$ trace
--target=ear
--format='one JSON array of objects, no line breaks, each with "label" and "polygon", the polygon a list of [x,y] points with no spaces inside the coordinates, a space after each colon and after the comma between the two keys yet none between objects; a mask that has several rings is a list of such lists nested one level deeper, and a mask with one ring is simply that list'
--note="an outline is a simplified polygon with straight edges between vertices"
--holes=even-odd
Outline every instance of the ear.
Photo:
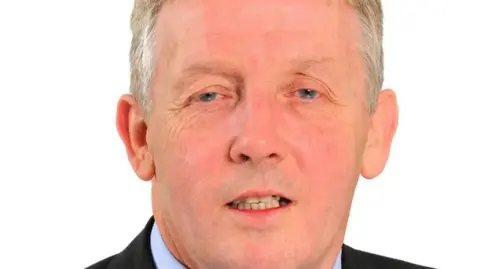
[{"label": "ear", "polygon": [[380,92],[375,112],[371,117],[366,146],[362,158],[362,164],[361,173],[364,178],[371,179],[379,175],[383,170],[388,159],[393,138],[397,129],[398,121],[398,110],[397,99],[394,91],[390,90],[385,90]]},{"label": "ear", "polygon": [[146,181],[151,180],[154,176],[155,170],[152,156],[149,151],[146,138],[147,130],[147,126],[143,117],[142,111],[132,95],[123,95],[120,99],[117,106],[117,113],[116,122],[117,130],[125,146],[129,160],[135,172],[139,178]]}]

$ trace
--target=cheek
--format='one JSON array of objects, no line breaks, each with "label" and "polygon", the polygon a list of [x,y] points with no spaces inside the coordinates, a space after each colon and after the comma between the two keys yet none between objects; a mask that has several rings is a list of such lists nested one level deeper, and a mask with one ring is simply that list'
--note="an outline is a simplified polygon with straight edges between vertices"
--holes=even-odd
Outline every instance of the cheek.
[{"label": "cheek", "polygon": [[225,180],[222,176],[222,168],[225,169],[224,161],[226,157],[228,142],[223,134],[216,129],[208,128],[185,127],[180,130],[172,130],[162,137],[167,137],[164,149],[158,149],[161,160],[156,167],[158,179],[163,186],[165,195],[169,196],[172,203],[177,204],[176,208],[180,209],[189,214],[198,216],[210,212],[220,205],[218,197],[211,195],[216,193],[222,184],[221,182]]},{"label": "cheek", "polygon": [[328,205],[339,198],[343,198],[344,194],[351,196],[352,188],[356,183],[359,173],[359,165],[360,157],[357,152],[356,147],[355,130],[352,129],[352,125],[343,124],[339,121],[334,123],[324,124],[321,127],[311,128],[309,132],[303,132],[307,135],[303,146],[297,147],[303,149],[301,153],[303,162],[300,171],[308,182],[306,190],[308,199],[312,202],[324,205]]},{"label": "cheek", "polygon": [[[338,182],[338,180],[345,179],[345,173],[351,172],[354,167],[356,157],[355,154],[355,147],[353,142],[349,136],[343,133],[333,131],[335,132],[326,132],[321,136],[321,140],[311,143],[312,147],[309,149],[311,158],[309,157],[306,165],[308,171],[312,171],[313,174],[317,174],[320,181],[331,182]],[[315,170],[309,170],[315,168]]]},{"label": "cheek", "polygon": [[[326,128],[310,130],[309,135],[310,139],[305,142],[309,147],[305,147],[305,151],[297,154],[303,154],[303,166],[298,168],[304,181],[301,185],[302,198],[301,215],[304,220],[301,228],[310,229],[314,227],[322,231],[309,236],[318,236],[333,235],[338,231],[339,227],[343,227],[346,223],[354,191],[358,177],[359,171],[357,167],[358,158],[355,152],[355,141],[352,133],[343,128],[338,124],[333,124]],[[321,242],[327,238],[316,238],[314,241]]]}]

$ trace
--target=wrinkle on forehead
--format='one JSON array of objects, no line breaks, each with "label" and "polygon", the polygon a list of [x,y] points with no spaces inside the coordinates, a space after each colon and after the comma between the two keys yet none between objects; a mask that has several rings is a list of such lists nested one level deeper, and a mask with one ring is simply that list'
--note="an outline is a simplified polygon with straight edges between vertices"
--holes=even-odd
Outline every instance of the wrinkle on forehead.
[{"label": "wrinkle on forehead", "polygon": [[[163,9],[158,24],[169,26],[176,24],[189,25],[181,29],[175,29],[175,35],[179,40],[188,39],[200,35],[210,35],[230,33],[258,33],[269,34],[288,31],[305,31],[306,26],[315,25],[319,27],[327,21],[331,24],[351,24],[351,16],[345,16],[348,11],[355,13],[353,8],[342,0],[253,0],[237,1],[215,0],[188,0],[182,1],[176,0],[163,8],[168,9],[182,6],[181,12],[171,13]],[[234,20],[243,23],[230,23]],[[167,29],[163,28],[162,33]]]},{"label": "wrinkle on forehead", "polygon": [[[256,0],[236,1],[214,0],[188,0],[184,1],[175,1],[170,5],[165,6],[159,23],[168,27],[156,30],[162,34],[170,29],[171,35],[168,39],[174,38],[180,44],[190,42],[193,38],[214,40],[216,35],[226,38],[230,36],[241,35],[244,40],[236,40],[235,42],[250,43],[254,41],[264,41],[266,37],[280,36],[288,32],[292,33],[286,38],[294,38],[294,35],[310,32],[317,27],[327,39],[338,38],[340,25],[350,24],[351,18],[339,4],[345,1],[307,0]],[[197,40],[198,45],[207,46],[209,42]],[[267,44],[274,47],[276,44]],[[220,45],[217,40],[216,46]]]},{"label": "wrinkle on forehead", "polygon": [[[306,0],[301,1],[295,0],[258,0],[236,1],[214,0],[199,0],[202,4],[197,6],[198,8],[197,12],[201,13],[204,30],[210,33],[229,31],[243,32],[258,31],[266,32],[287,31],[303,30],[305,24],[315,24],[320,22],[319,10],[326,9],[338,10],[339,5],[329,5],[328,1],[320,0]],[[242,21],[242,24],[228,23],[220,23],[230,21],[235,20]],[[341,15],[337,13],[335,16]]]},{"label": "wrinkle on forehead", "polygon": [[[242,1],[222,0],[178,0],[164,7],[157,30],[163,43],[173,44],[167,48],[175,47],[178,55],[169,49],[162,50],[163,57],[173,58],[178,56],[173,67],[168,65],[168,70],[182,70],[188,64],[199,60],[228,59],[233,61],[237,64],[247,64],[239,67],[254,71],[279,62],[283,63],[286,59],[305,58],[302,56],[317,54],[314,58],[330,57],[335,58],[348,58],[350,53],[354,51],[355,46],[351,39],[356,37],[357,19],[355,10],[342,0],[246,0]],[[164,63],[164,58],[159,60]]]}]

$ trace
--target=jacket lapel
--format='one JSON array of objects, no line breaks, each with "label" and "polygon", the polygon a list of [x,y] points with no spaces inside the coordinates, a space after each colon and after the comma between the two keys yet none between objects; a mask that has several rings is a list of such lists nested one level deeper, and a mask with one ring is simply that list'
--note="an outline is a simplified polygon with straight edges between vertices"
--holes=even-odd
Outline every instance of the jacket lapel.
[{"label": "jacket lapel", "polygon": [[152,229],[154,222],[153,215],[144,228],[130,244],[121,252],[113,259],[109,265],[108,269],[155,269],[153,258],[151,253],[150,240],[150,233]]},{"label": "jacket lapel", "polygon": [[[141,232],[137,236],[124,250],[114,257],[109,265],[108,269],[156,269],[151,252],[150,241],[150,235],[154,222],[154,218],[152,216]],[[367,268],[367,261],[365,261],[363,255],[354,249],[344,244],[342,246],[342,255],[341,259],[342,265],[342,269],[358,269]],[[164,269],[163,267],[158,269]]]}]

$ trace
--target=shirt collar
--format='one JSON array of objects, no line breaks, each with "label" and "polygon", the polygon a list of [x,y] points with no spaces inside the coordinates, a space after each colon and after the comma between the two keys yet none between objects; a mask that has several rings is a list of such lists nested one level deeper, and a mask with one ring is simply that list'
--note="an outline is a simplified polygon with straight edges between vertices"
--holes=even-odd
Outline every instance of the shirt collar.
[{"label": "shirt collar", "polygon": [[186,269],[173,255],[168,249],[163,240],[160,233],[155,221],[152,229],[150,237],[150,242],[152,254],[156,268],[182,269]]},{"label": "shirt collar", "polygon": [[[163,240],[155,222],[151,232],[150,239],[150,243],[152,254],[156,268],[182,269],[186,269],[173,255],[168,249]],[[341,251],[338,255],[333,269],[342,269],[341,264]]]}]

